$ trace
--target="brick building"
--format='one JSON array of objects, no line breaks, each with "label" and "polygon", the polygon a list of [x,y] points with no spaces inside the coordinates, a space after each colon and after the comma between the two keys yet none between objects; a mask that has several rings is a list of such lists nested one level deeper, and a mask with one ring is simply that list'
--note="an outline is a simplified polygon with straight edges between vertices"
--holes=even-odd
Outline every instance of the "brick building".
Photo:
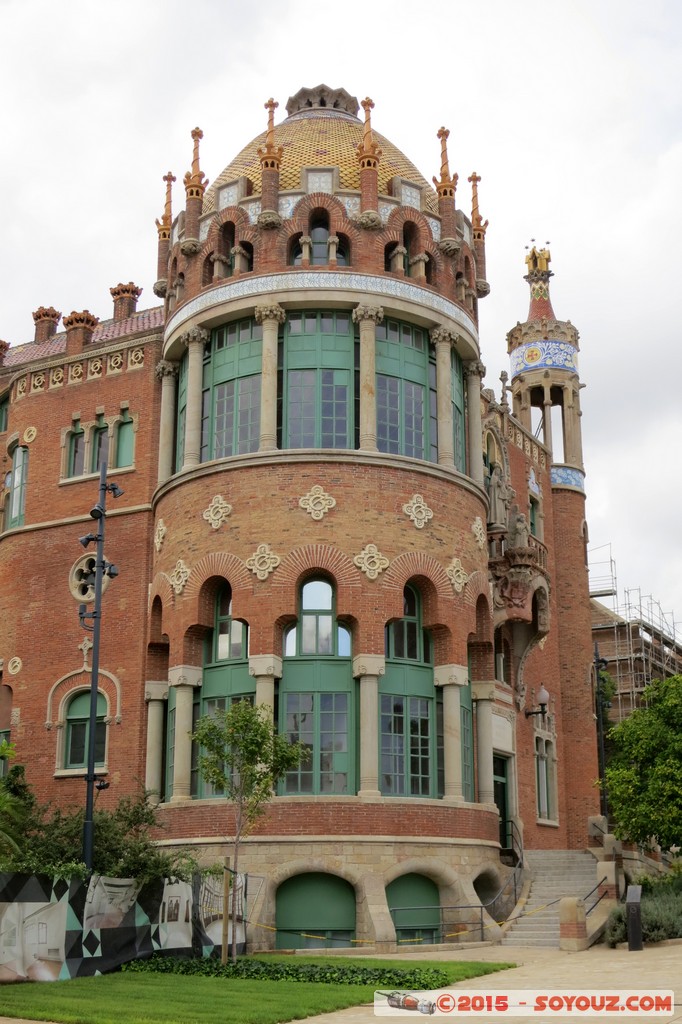
[{"label": "brick building", "polygon": [[[521,836],[526,849],[582,849],[589,815],[598,811],[591,675],[591,647],[576,329],[554,316],[549,295],[549,252],[533,248],[527,258],[530,311],[507,335],[512,371],[499,399],[483,386],[477,303],[489,294],[477,174],[470,175],[472,216],[457,207],[445,129],[440,129],[440,172],[433,187],[371,123],[372,103],[322,86],[297,92],[276,128],[270,100],[267,129],[244,148],[209,187],[200,165],[201,131],[196,128],[180,213],[170,172],[158,232],[157,306],[138,312],[139,289],[131,282],[113,287],[113,317],[102,321],[86,310],[63,317],[52,305],[35,311],[35,340],[3,349],[0,358],[0,442],[7,465],[1,536],[0,734],[10,738],[39,796],[63,805],[82,802],[92,651],[78,622],[77,603],[90,600],[77,537],[89,531],[101,460],[124,494],[108,504],[105,555],[121,570],[104,595],[96,743],[98,771],[111,785],[97,799],[109,804],[143,783],[158,794],[165,842],[197,844],[207,862],[221,857],[231,826],[230,806],[209,792],[198,774],[190,736],[195,719],[242,696],[269,706],[280,730],[310,746],[311,758],[286,779],[243,849],[244,868],[266,878],[258,914],[286,946],[296,930],[318,931],[342,941],[411,937],[391,910],[408,905],[455,906],[496,891],[506,875],[499,852]],[[256,944],[274,944],[272,931],[254,932]]]}]

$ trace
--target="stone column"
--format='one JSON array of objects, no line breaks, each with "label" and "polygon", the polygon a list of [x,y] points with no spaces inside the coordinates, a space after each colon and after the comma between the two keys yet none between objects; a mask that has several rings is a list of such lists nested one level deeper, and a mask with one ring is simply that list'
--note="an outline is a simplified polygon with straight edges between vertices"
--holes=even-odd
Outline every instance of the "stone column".
[{"label": "stone column", "polygon": [[249,674],[256,680],[256,687],[255,704],[258,706],[262,705],[268,708],[271,718],[274,722],[275,692],[275,678],[281,678],[282,672],[282,659],[278,656],[267,654],[261,655],[250,655],[249,660]]},{"label": "stone column", "polygon": [[173,470],[173,447],[176,412],[176,380],[178,373],[178,365],[162,359],[155,368],[156,377],[161,380],[162,387],[159,432],[158,481],[159,485],[169,479]]},{"label": "stone column", "polygon": [[482,446],[481,395],[481,381],[485,373],[485,366],[478,360],[469,360],[464,365],[464,371],[467,383],[467,435],[469,462],[469,475],[479,486],[484,486],[484,470]]},{"label": "stone column", "polygon": [[334,235],[329,235],[327,242],[328,246],[328,262],[330,266],[336,266],[337,262],[337,250],[339,242],[338,236]]},{"label": "stone column", "polygon": [[384,314],[382,307],[359,304],[352,312],[353,321],[359,324],[360,336],[360,450],[377,451],[376,375],[376,325],[382,322]]},{"label": "stone column", "polygon": [[278,326],[286,321],[286,311],[277,303],[259,305],[255,307],[255,318],[257,323],[262,324],[263,333],[262,344],[261,401],[260,436],[259,451],[274,450],[277,446],[277,364]]},{"label": "stone column", "polygon": [[391,272],[405,276],[404,258],[407,253],[407,249],[401,245],[397,245],[392,251],[390,255],[390,268]]},{"label": "stone column", "polygon": [[145,700],[148,706],[147,721],[146,760],[145,789],[152,794],[152,803],[160,802],[162,788],[163,738],[164,715],[165,711],[164,706],[168,696],[168,681],[147,681],[145,685]]},{"label": "stone column", "polygon": [[552,448],[552,403],[550,389],[546,384],[543,390],[543,407],[542,411],[543,421],[543,441],[545,445],[551,452]]},{"label": "stone column", "polygon": [[426,281],[426,264],[429,258],[426,253],[420,253],[409,259],[409,276],[419,282],[422,283]]},{"label": "stone column", "polygon": [[380,796],[379,783],[379,697],[378,692],[379,678],[385,674],[385,657],[376,655],[358,655],[353,660],[353,676],[360,679],[360,785],[358,791],[359,797],[374,798]]},{"label": "stone column", "polygon": [[468,669],[466,665],[449,664],[436,666],[434,670],[434,685],[443,688],[444,771],[444,800],[451,802],[456,801],[463,801],[462,762],[461,751],[461,714],[460,687],[468,685]]},{"label": "stone column", "polygon": [[185,422],[185,434],[183,470],[191,468],[199,464],[200,458],[202,406],[203,370],[203,356],[204,346],[210,335],[204,328],[194,326],[181,337],[189,351],[186,407]]},{"label": "stone column", "polygon": [[492,709],[495,696],[495,681],[478,681],[473,683],[473,697],[476,702],[477,777],[478,787],[478,802],[494,804],[493,760],[493,720]]},{"label": "stone column", "polygon": [[452,361],[451,352],[458,337],[453,332],[441,326],[431,329],[430,336],[436,350],[437,421],[438,437],[438,464],[454,467],[454,442],[452,384]]},{"label": "stone column", "polygon": [[193,710],[194,689],[201,686],[203,672],[201,667],[186,665],[179,665],[169,669],[169,685],[175,688],[175,709],[173,794],[170,802],[184,801],[190,798],[191,770],[191,741]]}]

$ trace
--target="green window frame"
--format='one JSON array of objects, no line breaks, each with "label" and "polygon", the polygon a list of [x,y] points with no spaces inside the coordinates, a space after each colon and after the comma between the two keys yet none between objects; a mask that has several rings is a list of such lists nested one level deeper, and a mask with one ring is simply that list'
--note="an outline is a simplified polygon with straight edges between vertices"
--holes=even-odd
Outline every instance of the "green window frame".
[{"label": "green window frame", "polygon": [[[90,691],[84,691],[71,698],[67,707],[66,722],[64,768],[69,769],[85,769],[87,765],[88,746],[90,731]],[[103,693],[97,693],[97,712],[95,732],[95,766],[100,767],[105,766],[106,748],[106,723],[107,703]]]},{"label": "green window frame", "polygon": [[210,345],[204,353],[200,462],[258,451],[260,442],[261,389],[262,385],[262,326],[251,318],[225,324],[213,330]]},{"label": "green window frame", "polygon": [[9,396],[5,396],[0,399],[0,433],[6,432],[8,428],[9,402]]},{"label": "green window frame", "polygon": [[356,699],[351,657],[351,638],[349,630],[337,621],[334,586],[327,579],[316,577],[305,582],[300,590],[298,622],[285,632],[283,648],[283,672],[279,690],[279,730],[293,742],[302,742],[310,754],[279,783],[279,794],[349,794],[355,792],[355,715]]},{"label": "green window frame", "polygon": [[92,446],[90,470],[94,473],[99,472],[102,463],[108,461],[109,449],[109,425],[102,415],[98,416],[96,425],[92,431]]},{"label": "green window frame", "polygon": [[115,430],[115,468],[131,467],[134,463],[134,445],[135,437],[134,422],[131,416],[126,411],[117,423]]},{"label": "green window frame", "polygon": [[554,820],[556,816],[554,805],[553,766],[553,741],[536,735],[535,743],[536,790],[537,810],[537,818],[543,820]]},{"label": "green window frame", "polygon": [[434,688],[433,666],[433,645],[431,635],[422,625],[421,596],[414,587],[407,585],[403,593],[403,617],[387,624],[385,632],[386,671],[380,682],[379,749],[380,791],[387,796],[432,797],[442,795],[444,774],[442,694]]},{"label": "green window frame", "polygon": [[85,445],[86,437],[85,432],[81,426],[79,420],[74,420],[68,438],[68,452],[67,477],[74,477],[83,475],[85,466]]},{"label": "green window frame", "polygon": [[380,452],[436,461],[438,457],[436,377],[435,354],[430,346],[427,332],[421,328],[401,321],[387,319],[376,326],[376,383],[377,445]]},{"label": "green window frame", "polygon": [[451,356],[451,368],[452,390],[454,461],[456,470],[466,473],[466,444],[465,421],[465,396],[463,362],[458,354],[452,349]]},{"label": "green window frame", "polygon": [[29,453],[28,448],[24,446],[16,446],[12,455],[12,468],[9,486],[9,528],[16,527],[23,525],[25,516],[25,506],[27,485],[28,481]]},{"label": "green window frame", "polygon": [[[248,624],[233,617],[233,591],[228,581],[224,581],[216,593],[214,608],[214,628],[205,641],[204,648],[202,686],[195,690],[193,710],[193,729],[201,717],[223,710],[236,701],[245,699],[253,701],[255,697],[255,679],[248,674]],[[190,795],[194,798],[207,798],[222,795],[202,780],[198,769],[199,759],[199,745],[192,741],[190,780]],[[172,793],[173,755],[169,745],[166,791]],[[174,691],[172,687],[169,696],[169,712],[174,706]]]},{"label": "green window frame", "polygon": [[185,352],[178,365],[177,399],[175,459],[175,471],[179,472],[182,468],[184,461],[184,450],[188,377],[188,352]]},{"label": "green window frame", "polygon": [[278,354],[278,447],[283,448],[322,448],[338,450],[357,448],[359,444],[359,432],[357,399],[359,383],[359,339],[349,311],[291,312],[281,330]]}]

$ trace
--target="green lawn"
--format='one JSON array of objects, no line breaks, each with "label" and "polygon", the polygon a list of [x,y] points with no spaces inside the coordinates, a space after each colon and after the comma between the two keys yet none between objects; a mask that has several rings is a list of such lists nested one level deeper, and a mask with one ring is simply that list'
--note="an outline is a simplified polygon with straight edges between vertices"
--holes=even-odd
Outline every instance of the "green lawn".
[{"label": "green lawn", "polygon": [[[100,977],[50,983],[25,983],[1,986],[0,1006],[3,1015],[70,1024],[274,1024],[373,1001],[375,989],[371,986],[314,984],[284,981],[254,981],[152,974],[115,973]],[[447,973],[452,983],[503,969],[511,964],[437,961],[420,961],[419,966],[436,966]],[[362,957],[362,965],[408,967],[410,962],[369,960]],[[324,962],[338,963],[340,958],[324,958]]]}]

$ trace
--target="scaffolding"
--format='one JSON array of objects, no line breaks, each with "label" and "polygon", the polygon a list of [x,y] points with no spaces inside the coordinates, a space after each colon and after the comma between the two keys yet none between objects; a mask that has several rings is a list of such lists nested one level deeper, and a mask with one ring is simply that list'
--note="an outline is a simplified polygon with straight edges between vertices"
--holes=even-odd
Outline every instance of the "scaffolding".
[{"label": "scaffolding", "polygon": [[608,673],[615,684],[616,692],[610,715],[611,721],[620,721],[641,704],[643,690],[655,679],[665,678],[682,672],[682,641],[672,612],[664,612],[659,602],[652,597],[643,595],[640,588],[625,589],[623,593],[623,601],[619,604],[616,567],[609,544],[589,551],[590,589],[593,639],[599,650],[600,657],[606,660]]}]

